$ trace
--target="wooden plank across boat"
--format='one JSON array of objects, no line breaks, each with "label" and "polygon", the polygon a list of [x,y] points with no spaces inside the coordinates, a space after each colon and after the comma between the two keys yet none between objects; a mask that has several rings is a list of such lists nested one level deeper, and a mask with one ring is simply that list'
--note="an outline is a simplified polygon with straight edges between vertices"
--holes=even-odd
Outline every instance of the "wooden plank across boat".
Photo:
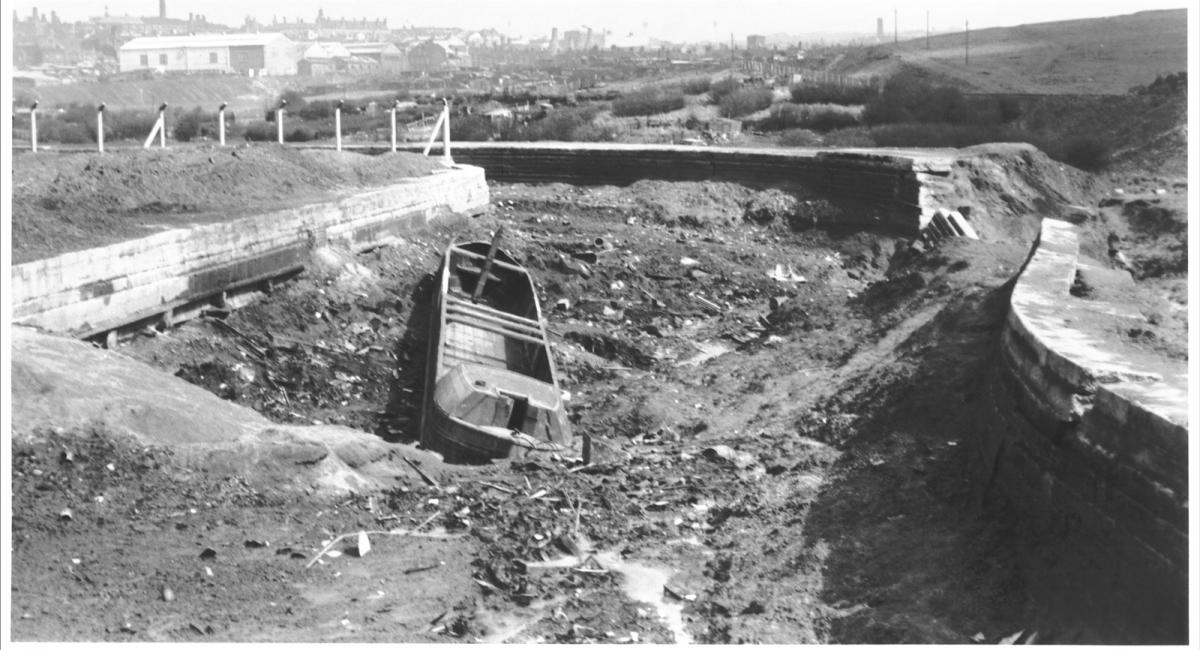
[{"label": "wooden plank across boat", "polygon": [[452,243],[443,254],[431,323],[424,403],[422,413],[421,439],[424,446],[441,452],[447,460],[491,459],[512,457],[533,451],[566,451],[572,447],[573,439],[557,379],[554,361],[532,278],[512,256],[497,247],[499,233],[493,242]]}]

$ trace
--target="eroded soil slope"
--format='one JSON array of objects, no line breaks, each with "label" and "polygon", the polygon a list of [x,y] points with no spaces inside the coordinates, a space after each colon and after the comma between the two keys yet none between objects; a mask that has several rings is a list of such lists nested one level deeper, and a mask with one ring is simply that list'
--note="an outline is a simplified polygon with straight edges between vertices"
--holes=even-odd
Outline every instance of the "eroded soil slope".
[{"label": "eroded soil slope", "polygon": [[195,147],[68,154],[27,154],[14,156],[12,174],[13,263],[152,234],[164,229],[258,213],[333,198],[356,189],[389,184],[407,177],[424,175],[441,166],[435,159],[402,152],[378,156],[260,145],[228,148]]}]

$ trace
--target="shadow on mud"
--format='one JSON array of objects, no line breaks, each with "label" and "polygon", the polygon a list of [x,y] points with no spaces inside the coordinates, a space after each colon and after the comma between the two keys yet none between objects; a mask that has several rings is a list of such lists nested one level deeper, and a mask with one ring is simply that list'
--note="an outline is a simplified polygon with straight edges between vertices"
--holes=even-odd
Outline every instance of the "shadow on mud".
[{"label": "shadow on mud", "polygon": [[376,431],[385,441],[407,443],[420,441],[421,414],[427,366],[427,346],[435,285],[434,275],[426,274],[414,286],[409,296],[412,306],[403,334],[393,349],[397,365],[390,384],[386,406],[377,423]]}]

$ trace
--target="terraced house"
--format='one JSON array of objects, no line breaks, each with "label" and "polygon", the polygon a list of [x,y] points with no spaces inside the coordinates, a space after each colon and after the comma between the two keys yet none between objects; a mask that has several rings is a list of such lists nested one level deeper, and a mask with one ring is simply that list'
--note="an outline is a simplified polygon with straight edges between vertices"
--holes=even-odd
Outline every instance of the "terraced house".
[{"label": "terraced house", "polygon": [[120,72],[152,69],[164,73],[224,73],[251,76],[295,75],[300,56],[295,44],[284,35],[276,33],[248,34],[250,33],[149,37],[134,38],[121,46],[118,53]]}]

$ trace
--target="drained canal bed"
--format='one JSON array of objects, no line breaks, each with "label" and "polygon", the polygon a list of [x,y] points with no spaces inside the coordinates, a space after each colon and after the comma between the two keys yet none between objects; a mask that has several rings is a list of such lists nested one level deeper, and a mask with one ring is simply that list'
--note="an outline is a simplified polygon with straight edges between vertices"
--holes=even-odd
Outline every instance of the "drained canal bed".
[{"label": "drained canal bed", "polygon": [[[13,636],[19,640],[225,640],[656,642],[995,642],[1019,632],[1046,641],[1093,641],[1087,626],[1045,615],[1021,579],[1007,521],[981,505],[970,471],[970,442],[988,386],[1010,281],[1028,253],[1028,243],[952,239],[929,249],[889,234],[809,229],[778,206],[779,195],[729,184],[640,182],[626,188],[494,184],[489,213],[415,232],[404,241],[360,255],[322,249],[307,272],[236,312],[217,311],[164,332],[148,329],[122,342],[117,352],[206,389],[225,401],[197,401],[199,414],[173,420],[136,370],[114,368],[80,380],[65,369],[14,367],[14,394],[28,411],[78,408],[90,421],[19,438],[13,445]],[[483,465],[449,465],[417,446],[432,275],[449,240],[486,240],[503,225],[505,248],[524,261],[538,283],[574,430],[595,440],[591,466],[552,456]],[[157,447],[144,434],[167,426],[237,440],[216,453]],[[87,386],[139,387],[141,402],[86,405]],[[234,403],[265,416],[253,442],[221,432],[251,418]],[[336,457],[341,475],[313,475]],[[323,489],[333,483],[359,487],[348,495]]]}]

